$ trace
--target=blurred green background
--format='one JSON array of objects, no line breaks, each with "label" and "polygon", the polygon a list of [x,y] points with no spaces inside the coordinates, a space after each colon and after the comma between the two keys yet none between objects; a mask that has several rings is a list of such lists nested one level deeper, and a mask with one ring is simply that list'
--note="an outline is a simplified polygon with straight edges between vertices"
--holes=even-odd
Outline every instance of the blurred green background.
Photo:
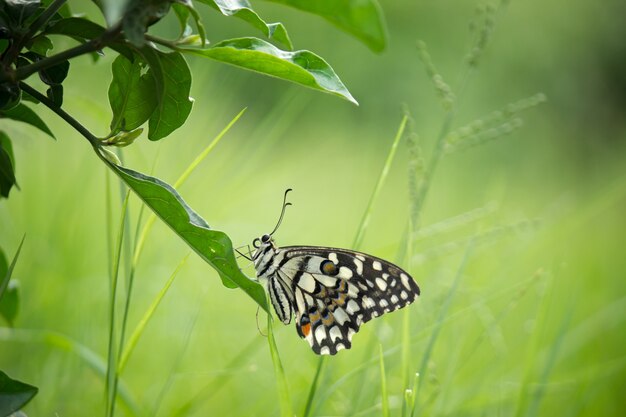
[{"label": "blurred green background", "polygon": [[[624,235],[626,228],[626,24],[626,3],[616,0],[593,2],[559,0],[546,3],[513,1],[497,21],[493,37],[462,98],[455,128],[520,99],[542,91],[549,100],[523,114],[524,127],[501,139],[445,157],[436,172],[421,220],[424,228],[481,207],[485,213],[478,221],[417,240],[411,271],[422,290],[422,297],[410,310],[410,370],[400,369],[402,313],[393,313],[364,326],[354,340],[354,348],[329,359],[314,404],[314,416],[381,415],[378,343],[384,349],[392,415],[399,415],[404,395],[403,372],[416,373],[459,269],[468,237],[494,232],[473,246],[433,349],[418,398],[420,416],[615,416],[623,414],[623,393],[626,386],[626,295]],[[191,60],[195,105],[188,124],[158,144],[143,139],[124,151],[125,165],[172,183],[200,151],[245,106],[248,111],[179,191],[210,225],[228,233],[237,247],[273,228],[284,189],[293,187],[292,206],[276,238],[279,245],[350,246],[401,119],[403,103],[410,109],[427,159],[443,119],[442,107],[417,55],[416,39],[424,40],[440,73],[454,86],[469,43],[468,23],[476,16],[474,1],[382,1],[389,32],[389,49],[379,55],[319,18],[261,1],[254,8],[267,20],[285,23],[296,49],[309,49],[326,58],[361,105],[357,107],[335,97],[204,60]],[[105,170],[83,138],[43,108],[40,112],[58,138],[56,143],[24,124],[2,123],[14,141],[19,187],[0,206],[0,245],[10,257],[24,233],[27,237],[14,276],[21,282],[22,302],[16,328],[59,331],[105,357],[107,338],[108,272]],[[275,379],[266,340],[257,329],[254,304],[241,291],[224,289],[215,271],[192,254],[146,331],[122,376],[129,394],[151,415],[168,416],[190,401],[192,407],[181,415],[277,416]],[[76,355],[47,341],[19,341],[0,339],[0,369],[41,389],[25,411],[32,416],[103,414],[104,381]],[[402,142],[380,198],[376,201],[362,250],[395,262],[409,213],[407,146]],[[97,134],[106,135],[110,119],[107,95],[112,53],[96,64],[86,57],[73,60],[63,106]],[[128,328],[134,326],[189,248],[157,221],[137,272]],[[275,330],[296,413],[302,411],[318,360],[292,327],[281,326]],[[248,26],[199,5],[211,41],[257,33]],[[174,31],[177,23],[171,17],[154,29],[164,34]],[[140,205],[132,196],[130,217],[134,228]],[[70,2],[76,11],[97,12],[81,2]]]}]

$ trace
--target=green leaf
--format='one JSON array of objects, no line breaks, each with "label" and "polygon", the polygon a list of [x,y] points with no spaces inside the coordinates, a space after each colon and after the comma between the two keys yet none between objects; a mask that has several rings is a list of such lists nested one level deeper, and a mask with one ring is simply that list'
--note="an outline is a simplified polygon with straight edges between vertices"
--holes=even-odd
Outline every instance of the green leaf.
[{"label": "green leaf", "polygon": [[31,125],[37,128],[43,132],[47,134],[54,139],[55,137],[51,130],[47,126],[43,120],[31,109],[25,105],[20,103],[15,107],[9,110],[4,110],[0,111],[0,118],[6,118],[26,123]]},{"label": "green leaf", "polygon": [[249,0],[197,0],[200,2],[208,5],[216,9],[226,16],[234,16],[248,23],[252,26],[261,31],[266,37],[274,39],[292,51],[293,46],[285,27],[282,23],[267,23],[253,10]]},{"label": "green leaf", "polygon": [[69,69],[70,65],[69,61],[64,61],[56,65],[43,69],[39,71],[39,75],[42,81],[46,84],[50,86],[60,85],[64,81],[67,76]]},{"label": "green leaf", "polygon": [[47,37],[42,35],[43,36],[37,36],[27,48],[29,50],[43,56],[47,56],[48,51],[53,48],[53,44],[51,40]]},{"label": "green leaf", "polygon": [[8,136],[4,132],[0,131],[0,196],[6,198],[7,198],[12,187],[17,184],[15,176],[15,170],[14,159],[11,142]]},{"label": "green leaf", "polygon": [[174,0],[130,0],[126,9],[122,20],[122,24],[125,36],[135,47],[142,47],[145,43],[144,35],[148,27],[161,19],[169,12],[170,5]]},{"label": "green leaf", "polygon": [[358,105],[358,103],[353,97],[328,63],[316,54],[306,50],[290,52],[281,50],[269,43],[257,38],[239,38],[222,41],[207,49],[181,49],[181,51],[209,58],[243,68],[296,83],[307,87],[339,96]]},{"label": "green leaf", "polygon": [[205,261],[218,271],[224,285],[229,288],[239,287],[263,308],[267,311],[267,306],[263,287],[256,282],[251,280],[242,273],[237,265],[231,240],[224,232],[211,229],[204,219],[189,207],[175,189],[168,184],[158,179],[114,164],[104,158],[103,160],[137,195],[146,205]]},{"label": "green leaf", "polygon": [[108,91],[109,101],[114,115],[110,126],[112,134],[116,134],[121,130],[131,131],[137,128],[147,121],[155,110],[157,103],[156,97],[155,82],[152,72],[144,72],[146,64],[136,56],[132,62],[121,55],[115,59],[112,65],[113,78]]},{"label": "green leaf", "polygon": [[46,34],[53,34],[70,36],[74,38],[89,39],[100,37],[105,30],[105,28],[87,19],[78,17],[69,17],[57,21],[49,25],[44,32]]},{"label": "green leaf", "polygon": [[12,143],[9,137],[4,131],[0,131],[0,148],[4,148],[4,149],[7,153],[11,162],[13,168],[15,168],[15,161],[13,152]]},{"label": "green leaf", "polygon": [[[186,22],[187,22],[189,14],[193,17],[195,23],[203,46],[206,44],[206,33],[199,14],[196,9],[195,9],[191,0],[178,0],[178,4],[173,4],[173,8],[177,15],[181,26],[187,26]],[[187,36],[186,30],[187,31],[186,27],[182,29],[181,36]],[[187,10],[187,18],[185,19],[184,15],[186,15],[179,10]],[[182,23],[184,18],[184,24]]]},{"label": "green leaf", "polygon": [[8,375],[1,371],[0,372],[0,416],[8,416],[22,408],[25,405],[37,394],[38,388],[16,380],[11,379]]},{"label": "green leaf", "polygon": [[6,320],[10,327],[13,327],[19,308],[19,285],[17,280],[13,279],[9,283],[5,291],[4,295],[0,301],[0,315]]},{"label": "green leaf", "polygon": [[57,85],[52,85],[47,89],[46,94],[47,92],[47,97],[51,100],[59,107],[61,107],[63,103],[63,86],[59,84],[55,84]]},{"label": "green leaf", "polygon": [[192,100],[189,96],[191,85],[191,72],[182,54],[178,52],[164,53],[149,47],[141,48],[141,53],[150,66],[149,72],[153,78],[156,98],[156,107],[149,120],[149,131],[148,138],[154,141],[162,139],[184,124],[192,109]]},{"label": "green leaf", "polygon": [[[69,17],[56,21],[48,26],[43,33],[48,34],[55,34],[68,36],[80,42],[84,42],[93,39],[97,38],[105,32],[105,28],[87,19],[78,17]],[[128,46],[120,42],[114,42],[107,45],[112,49],[131,60],[134,54]]]},{"label": "green leaf", "polygon": [[0,249],[0,277],[4,277],[5,276],[9,266],[6,256],[3,251],[1,247]]},{"label": "green leaf", "polygon": [[16,107],[20,102],[22,96],[20,86],[16,83],[12,83],[8,82],[6,83],[0,84],[0,112],[12,109]]},{"label": "green leaf", "polygon": [[192,33],[192,29],[189,25],[188,22],[190,15],[189,9],[180,4],[173,4],[172,8],[179,22],[180,29],[180,33],[179,37],[181,38],[187,36]]},{"label": "green leaf", "polygon": [[[20,253],[24,240],[24,236],[21,242],[11,263],[7,269],[0,275],[0,300],[2,300],[6,289],[10,280],[16,263]],[[2,263],[6,264],[6,258]]]},{"label": "green leaf", "polygon": [[38,9],[41,3],[40,0],[6,0],[1,3],[4,3],[4,9],[9,17],[16,23],[20,25],[33,15]]},{"label": "green leaf", "polygon": [[365,44],[372,50],[376,52],[382,51],[386,46],[386,30],[381,7],[376,0],[346,0],[342,1],[334,0],[269,0],[269,1],[290,6],[303,11],[312,13],[320,16],[332,23],[342,30],[354,36]]}]

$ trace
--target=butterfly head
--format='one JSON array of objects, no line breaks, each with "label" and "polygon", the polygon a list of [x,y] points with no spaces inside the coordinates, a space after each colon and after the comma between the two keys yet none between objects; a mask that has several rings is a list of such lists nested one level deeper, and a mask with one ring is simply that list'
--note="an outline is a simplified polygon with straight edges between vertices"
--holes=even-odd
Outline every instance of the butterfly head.
[{"label": "butterfly head", "polygon": [[256,253],[263,252],[266,248],[271,247],[275,249],[276,247],[274,240],[270,234],[265,234],[255,239],[254,239],[252,244],[255,249],[256,249],[255,254],[256,256]]}]

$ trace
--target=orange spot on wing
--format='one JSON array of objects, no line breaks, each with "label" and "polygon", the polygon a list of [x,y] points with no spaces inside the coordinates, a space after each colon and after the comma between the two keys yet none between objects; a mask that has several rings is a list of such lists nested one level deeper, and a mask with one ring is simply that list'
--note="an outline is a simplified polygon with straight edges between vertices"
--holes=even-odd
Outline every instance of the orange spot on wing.
[{"label": "orange spot on wing", "polygon": [[311,329],[311,325],[312,324],[308,323],[302,326],[301,327],[302,332],[306,338],[310,333]]}]

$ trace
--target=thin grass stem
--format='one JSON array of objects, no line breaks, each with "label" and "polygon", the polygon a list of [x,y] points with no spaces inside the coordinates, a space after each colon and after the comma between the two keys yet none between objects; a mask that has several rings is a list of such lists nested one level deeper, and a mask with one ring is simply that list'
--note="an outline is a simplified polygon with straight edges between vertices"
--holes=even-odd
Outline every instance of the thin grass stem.
[{"label": "thin grass stem", "polygon": [[179,272],[186,263],[190,255],[189,253],[181,260],[163,287],[156,296],[144,314],[131,335],[120,357],[117,370],[118,374],[122,373],[128,361],[147,325],[156,311],[158,307],[170,288]]},{"label": "thin grass stem", "polygon": [[[181,186],[191,174],[210,153],[225,135],[246,111],[245,107],[233,118],[211,142],[191,163],[179,177],[176,181],[173,186],[175,189]],[[139,240],[135,248],[132,265],[136,266],[143,249],[147,237],[157,217],[154,213],[151,213],[140,234]]]},{"label": "thin grass stem", "polygon": [[125,227],[125,221],[130,193],[129,189],[122,205],[120,223],[114,251],[114,256],[112,264],[111,289],[109,311],[109,328],[108,351],[107,367],[106,388],[106,417],[114,417],[116,393],[117,389],[115,382],[116,357],[115,346],[115,310],[117,298],[117,289],[119,273],[119,268],[121,261],[121,256]]},{"label": "thin grass stem", "polygon": [[[226,386],[234,374],[233,372],[228,372],[221,375],[207,384],[201,389],[190,399],[184,403],[174,412],[169,414],[173,417],[192,416],[197,408],[198,409],[202,402],[206,402],[210,399]],[[243,347],[239,353],[223,368],[227,370],[233,369],[241,365],[244,361],[249,359],[257,349],[261,346],[259,337],[254,337],[247,345]]]},{"label": "thin grass stem", "polygon": [[382,345],[379,344],[379,353],[381,385],[381,395],[382,417],[390,417],[389,402],[389,397],[387,388],[387,384],[385,370],[384,359]]},{"label": "thin grass stem", "polygon": [[319,386],[319,382],[320,376],[324,367],[326,358],[325,356],[321,356],[318,360],[318,363],[314,377],[310,387],[309,393],[307,399],[302,415],[304,417],[309,417],[312,411],[312,404],[318,388]]},{"label": "thin grass stem", "polygon": [[416,415],[416,412],[419,412],[419,396],[424,378],[427,372],[427,367],[432,353],[442,327],[449,308],[458,289],[460,281],[473,248],[473,241],[469,241],[465,252],[451,287],[440,311],[437,320],[426,347],[419,370],[419,374],[420,376],[415,394],[415,403],[411,413],[412,417]]},{"label": "thin grass stem", "polygon": [[398,145],[404,133],[408,118],[405,114],[402,119],[395,137],[393,141],[385,162],[379,176],[373,192],[372,193],[361,220],[354,240],[352,246],[353,249],[358,250],[361,246],[364,238],[365,232],[369,224],[374,204],[378,197],[385,181],[397,150]]},{"label": "thin grass stem", "polygon": [[[291,403],[288,386],[284,370],[275,341],[273,327],[273,318],[270,311],[267,314],[268,338],[267,336],[272,361],[276,378],[278,395],[279,399],[280,413],[281,417],[293,417],[293,415]],[[268,305],[270,304],[270,300],[268,299]]]}]

